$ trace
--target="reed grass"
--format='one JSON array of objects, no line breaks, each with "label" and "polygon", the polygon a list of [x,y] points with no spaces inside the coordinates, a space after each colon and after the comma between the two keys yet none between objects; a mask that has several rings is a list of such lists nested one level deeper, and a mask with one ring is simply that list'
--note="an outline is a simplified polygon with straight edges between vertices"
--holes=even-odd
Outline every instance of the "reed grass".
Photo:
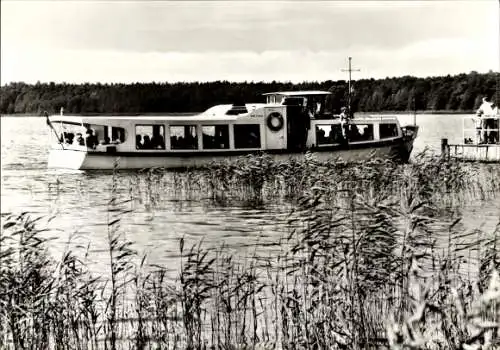
[{"label": "reed grass", "polygon": [[[494,349],[499,346],[500,298],[500,221],[493,232],[467,231],[462,223],[461,205],[466,201],[496,198],[500,190],[499,169],[487,166],[467,165],[422,154],[411,164],[402,166],[378,160],[363,164],[320,163],[308,154],[303,161],[276,162],[264,155],[241,158],[234,163],[213,164],[202,170],[171,173],[156,169],[141,172],[130,180],[128,191],[119,190],[120,174],[115,170],[111,179],[108,221],[109,278],[94,275],[88,268],[84,257],[78,257],[68,249],[58,260],[48,254],[46,248],[50,242],[39,227],[40,219],[30,217],[28,213],[3,215],[0,240],[0,344],[5,349],[366,349]],[[147,257],[139,257],[120,222],[133,207],[135,197],[154,208],[167,196],[183,199],[209,199],[218,205],[241,200],[253,205],[282,200],[293,203],[287,222],[288,234],[279,241],[280,251],[272,256],[262,256],[256,250],[245,256],[233,256],[222,246],[216,250],[205,248],[202,242],[187,248],[183,238],[178,241],[181,264],[178,280],[167,279],[168,267],[148,264]]]},{"label": "reed grass", "polygon": [[368,195],[392,195],[400,198],[400,190],[409,191],[442,207],[450,206],[457,202],[475,199],[483,200],[497,195],[500,189],[499,167],[490,164],[464,163],[457,160],[443,159],[424,152],[416,155],[412,163],[404,165],[377,159],[362,163],[346,163],[341,160],[332,160],[328,162],[319,162],[313,154],[307,154],[300,160],[277,161],[265,154],[241,157],[235,161],[217,162],[200,169],[188,169],[182,172],[171,172],[160,168],[145,170],[137,174],[129,185],[129,190],[144,202],[152,205],[161,204],[162,198],[188,200],[212,199],[213,204],[226,205],[232,201],[249,203],[254,206],[263,203],[275,202],[280,200],[295,201],[304,193],[310,191],[315,185],[331,188],[336,188],[338,192],[354,191],[363,193],[364,198]]}]

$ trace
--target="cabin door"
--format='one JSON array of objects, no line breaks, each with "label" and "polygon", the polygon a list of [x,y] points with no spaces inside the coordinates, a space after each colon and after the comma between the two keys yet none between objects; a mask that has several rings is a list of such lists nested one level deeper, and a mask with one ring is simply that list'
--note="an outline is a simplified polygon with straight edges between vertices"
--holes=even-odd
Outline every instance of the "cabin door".
[{"label": "cabin door", "polygon": [[287,132],[288,130],[287,139],[287,149],[291,151],[304,151],[306,147],[308,131],[310,127],[310,118],[301,105],[288,105],[287,108]]},{"label": "cabin door", "polygon": [[265,149],[286,149],[286,129],[287,125],[286,122],[285,107],[266,107],[264,111],[265,115],[265,125],[264,125],[266,132],[266,142]]}]

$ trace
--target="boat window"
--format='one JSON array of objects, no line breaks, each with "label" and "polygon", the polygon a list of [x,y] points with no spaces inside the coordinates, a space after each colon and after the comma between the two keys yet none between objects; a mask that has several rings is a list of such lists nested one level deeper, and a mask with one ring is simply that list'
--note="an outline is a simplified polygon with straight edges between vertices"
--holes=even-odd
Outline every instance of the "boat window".
[{"label": "boat window", "polygon": [[329,125],[328,123],[323,125],[316,125],[316,141],[317,145],[333,144],[337,144],[342,143],[343,139],[341,125],[339,124]]},{"label": "boat window", "polygon": [[260,124],[235,124],[234,127],[234,136],[235,148],[261,148],[260,131]]},{"label": "boat window", "polygon": [[165,131],[165,127],[162,125],[136,125],[135,131],[136,143],[136,149],[165,149],[164,135]]},{"label": "boat window", "polygon": [[125,140],[125,130],[124,128],[116,127],[111,127],[111,143],[123,143]]},{"label": "boat window", "polygon": [[57,122],[59,123],[54,123],[59,131],[57,132],[58,136],[58,141],[66,145],[83,146],[85,145],[84,137],[86,128],[79,124],[69,123],[65,123]]},{"label": "boat window", "polygon": [[202,141],[204,149],[229,149],[229,129],[228,125],[213,125],[211,126],[202,126],[202,132],[203,136]]},{"label": "boat window", "polygon": [[350,124],[349,127],[349,131],[348,136],[349,142],[368,141],[372,140],[374,139],[373,128],[373,124]]},{"label": "boat window", "polygon": [[197,133],[195,125],[187,125],[183,126],[170,126],[170,131],[171,149],[182,150],[189,150],[198,149],[198,140]]},{"label": "boat window", "polygon": [[380,139],[396,137],[398,136],[398,131],[397,124],[380,124],[379,127],[380,127],[379,131],[380,133]]}]

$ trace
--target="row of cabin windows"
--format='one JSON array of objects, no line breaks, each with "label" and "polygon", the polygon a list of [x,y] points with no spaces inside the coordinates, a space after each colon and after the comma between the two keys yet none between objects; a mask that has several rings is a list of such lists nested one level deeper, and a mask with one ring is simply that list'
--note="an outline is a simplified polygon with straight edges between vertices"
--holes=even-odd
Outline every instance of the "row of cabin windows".
[{"label": "row of cabin windows", "polygon": [[[373,124],[351,124],[343,131],[340,124],[332,125],[316,125],[316,137],[318,145],[327,144],[337,144],[345,141],[345,135],[350,142],[370,141],[374,139]],[[125,139],[125,130],[121,128],[86,124],[87,134],[67,132],[62,133],[60,141],[69,144],[93,146],[97,144],[123,143]],[[165,127],[161,125],[136,125],[136,149],[155,149],[162,150],[166,149],[165,138]],[[176,150],[194,150],[198,149],[197,125],[185,125],[183,126],[169,126],[171,149]],[[229,149],[229,125],[206,125],[201,127],[202,131],[202,149]],[[260,148],[261,144],[260,129],[260,124],[237,124],[233,126],[234,136],[234,147],[238,149],[253,148]],[[379,128],[380,140],[399,136],[397,124],[380,123]],[[91,131],[90,136],[87,131]]]},{"label": "row of cabin windows", "polygon": [[119,144],[125,142],[125,129],[118,127],[111,127],[100,125],[85,124],[81,125],[68,124],[60,123],[62,130],[59,137],[59,142],[69,145],[82,146],[93,148],[99,145]]},{"label": "row of cabin windows", "polygon": [[[343,131],[341,124],[327,125],[316,125],[316,140],[318,145],[327,144],[338,144],[344,142],[346,138],[350,142],[357,142],[370,141],[374,140],[374,124],[352,124],[346,125]],[[380,139],[384,139],[396,137],[398,136],[398,129],[397,124],[379,124],[379,133]]]},{"label": "row of cabin windows", "polygon": [[[166,149],[165,138],[165,127],[162,125],[136,125],[136,149],[158,149],[162,150]],[[196,125],[181,125],[176,126],[169,126],[170,146],[172,150],[197,150],[199,143],[198,133]],[[205,125],[201,126],[202,134],[202,149],[229,149],[229,125]],[[260,128],[260,124],[237,124],[233,126],[234,134],[234,147],[242,149],[249,148],[261,148]]]}]

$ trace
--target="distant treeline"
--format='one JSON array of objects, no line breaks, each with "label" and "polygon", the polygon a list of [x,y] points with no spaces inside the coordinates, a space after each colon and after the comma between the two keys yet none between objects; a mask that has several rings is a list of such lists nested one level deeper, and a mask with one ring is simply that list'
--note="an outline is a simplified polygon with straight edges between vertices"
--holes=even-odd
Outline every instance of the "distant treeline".
[{"label": "distant treeline", "polygon": [[[71,84],[39,83],[35,84],[15,83],[0,87],[0,113],[5,114],[24,113],[31,114],[45,111],[56,113],[64,106],[65,113],[79,114],[108,113],[175,113],[200,112],[216,104],[250,102],[265,102],[263,93],[275,91],[312,89],[327,90],[332,92],[327,101],[327,109],[335,113],[347,104],[347,81],[328,81],[322,82],[307,82],[296,84],[291,83],[269,82],[234,83],[223,81],[200,83],[145,83],[123,84]],[[483,96],[494,100],[500,73],[491,72],[483,74],[475,72],[450,76],[419,78],[408,76],[394,78],[357,80],[353,82],[352,105],[353,111],[408,111],[412,110],[453,111],[471,111],[479,107]]]}]

